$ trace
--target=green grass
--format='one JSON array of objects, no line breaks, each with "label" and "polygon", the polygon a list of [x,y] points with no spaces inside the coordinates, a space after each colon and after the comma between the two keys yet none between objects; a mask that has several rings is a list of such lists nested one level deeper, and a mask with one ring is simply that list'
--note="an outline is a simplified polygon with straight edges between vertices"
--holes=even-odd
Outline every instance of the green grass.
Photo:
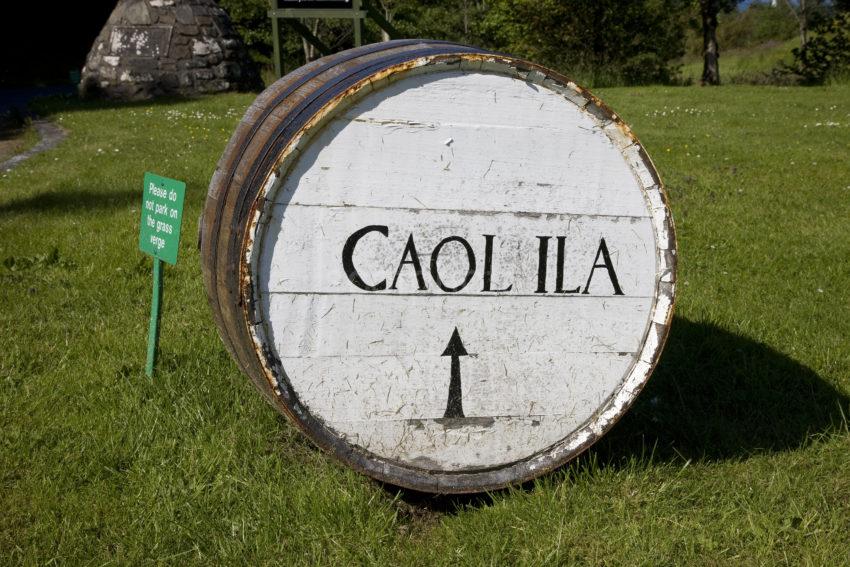
[{"label": "green grass", "polygon": [[[668,186],[679,237],[681,263],[677,316],[660,366],[631,411],[601,442],[575,463],[524,487],[475,498],[438,498],[394,491],[344,468],[312,446],[261,399],[231,361],[217,337],[202,286],[196,240],[197,220],[216,160],[251,96],[227,95],[193,101],[117,107],[55,103],[45,111],[71,132],[65,143],[0,176],[0,562],[11,564],[252,564],[297,563],[425,565],[484,564],[796,564],[831,565],[847,562],[850,545],[850,407],[850,173],[850,87],[824,88],[610,88],[598,93],[631,124],[648,148]],[[166,270],[161,365],[153,384],[142,375],[151,283],[150,260],[137,250],[141,177],[146,169],[188,182],[180,261]]]},{"label": "green grass", "polygon": [[[772,71],[784,64],[793,64],[792,48],[799,47],[800,43],[798,37],[783,42],[771,41],[755,47],[725,50],[721,44],[721,54],[719,62],[721,81],[725,84],[733,84],[752,83],[763,84],[768,80]],[[703,60],[701,55],[689,55],[682,59],[681,76],[682,80],[698,84],[702,75],[703,67]]]}]

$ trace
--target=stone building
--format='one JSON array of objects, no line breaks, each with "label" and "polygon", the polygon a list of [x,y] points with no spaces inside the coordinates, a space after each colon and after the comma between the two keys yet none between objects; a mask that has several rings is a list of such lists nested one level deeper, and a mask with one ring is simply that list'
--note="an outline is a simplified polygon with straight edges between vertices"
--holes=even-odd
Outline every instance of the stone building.
[{"label": "stone building", "polygon": [[138,100],[167,94],[192,95],[233,90],[247,90],[261,87],[259,77],[242,44],[232,27],[228,15],[212,0],[120,0],[89,52],[81,77],[80,92],[81,96],[102,96],[113,99]]}]

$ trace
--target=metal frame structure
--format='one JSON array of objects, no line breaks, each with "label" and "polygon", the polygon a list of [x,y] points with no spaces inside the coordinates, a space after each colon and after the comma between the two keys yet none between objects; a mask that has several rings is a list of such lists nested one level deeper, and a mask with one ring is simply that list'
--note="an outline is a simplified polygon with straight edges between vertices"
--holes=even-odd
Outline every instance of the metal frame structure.
[{"label": "metal frame structure", "polygon": [[314,0],[310,1],[292,0],[270,0],[270,9],[268,13],[272,23],[273,54],[275,75],[279,78],[285,74],[284,53],[281,43],[281,35],[286,24],[293,28],[300,36],[313,46],[324,56],[332,54],[332,50],[305,26],[300,20],[304,18],[335,19],[351,19],[354,27],[354,47],[360,47],[362,43],[362,22],[368,17],[392,39],[400,39],[399,33],[368,0]]}]

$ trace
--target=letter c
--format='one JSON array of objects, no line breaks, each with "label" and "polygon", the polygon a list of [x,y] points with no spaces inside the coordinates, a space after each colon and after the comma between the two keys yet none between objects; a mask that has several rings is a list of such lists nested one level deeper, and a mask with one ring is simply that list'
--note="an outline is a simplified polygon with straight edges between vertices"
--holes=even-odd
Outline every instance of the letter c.
[{"label": "letter c", "polygon": [[388,234],[388,227],[380,225],[371,225],[360,229],[351,234],[345,243],[342,254],[342,262],[344,270],[349,280],[356,286],[367,291],[376,291],[386,289],[386,279],[373,286],[366,284],[362,279],[353,264],[353,256],[354,250],[358,242],[362,237],[370,232],[378,232],[387,238]]}]

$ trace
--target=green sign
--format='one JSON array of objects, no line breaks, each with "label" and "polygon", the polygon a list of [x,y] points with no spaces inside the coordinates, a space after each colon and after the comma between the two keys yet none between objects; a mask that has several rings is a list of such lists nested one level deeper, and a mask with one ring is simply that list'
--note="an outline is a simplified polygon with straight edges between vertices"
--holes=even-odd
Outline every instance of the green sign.
[{"label": "green sign", "polygon": [[176,264],[177,259],[186,183],[145,172],[144,179],[142,209],[140,231],[140,250],[170,264]]},{"label": "green sign", "polygon": [[161,311],[163,284],[162,261],[175,265],[177,260],[185,191],[185,183],[146,172],[144,175],[142,209],[140,231],[140,250],[153,256],[153,288],[146,368],[146,374],[152,378],[157,354]]}]

